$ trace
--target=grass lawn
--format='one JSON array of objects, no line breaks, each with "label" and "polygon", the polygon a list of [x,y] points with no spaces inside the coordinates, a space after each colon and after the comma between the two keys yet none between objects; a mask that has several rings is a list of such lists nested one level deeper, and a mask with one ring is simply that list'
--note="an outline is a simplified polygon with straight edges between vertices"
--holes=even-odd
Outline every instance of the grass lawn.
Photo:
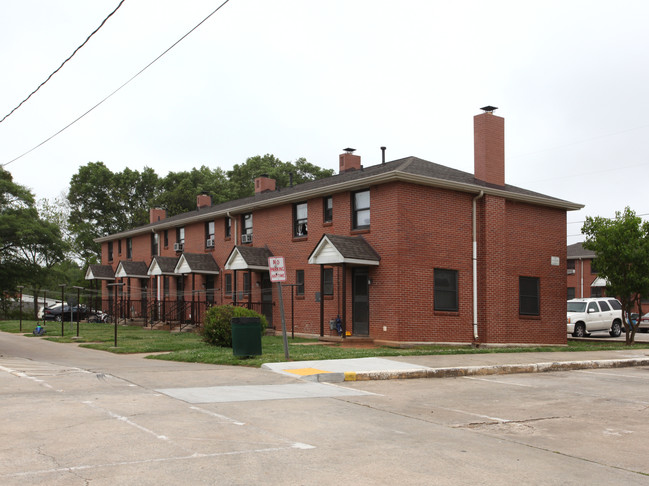
[{"label": "grass lawn", "polygon": [[[136,326],[118,326],[117,348],[114,344],[114,324],[80,322],[79,337],[76,337],[76,323],[64,325],[64,336],[61,338],[61,323],[49,322],[45,325],[48,333],[43,337],[33,336],[32,332],[37,322],[22,320],[22,332],[26,337],[64,343],[77,343],[84,347],[116,353],[160,353],[148,357],[155,359],[229,365],[240,365],[258,367],[263,363],[285,361],[283,342],[280,336],[262,336],[262,355],[248,358],[234,357],[231,348],[222,348],[211,346],[203,342],[200,335],[192,333],[171,333],[167,331],[151,330]],[[588,351],[630,349],[622,342],[609,342],[569,341],[567,346],[493,348],[474,348],[467,346],[454,346],[432,345],[405,349],[384,347],[368,348],[343,347],[338,344],[324,345],[314,339],[288,338],[290,360],[297,361],[392,356],[494,353],[572,351]],[[13,321],[0,321],[0,331],[15,333],[19,333],[19,320]],[[631,349],[649,349],[649,343],[635,343]]]}]

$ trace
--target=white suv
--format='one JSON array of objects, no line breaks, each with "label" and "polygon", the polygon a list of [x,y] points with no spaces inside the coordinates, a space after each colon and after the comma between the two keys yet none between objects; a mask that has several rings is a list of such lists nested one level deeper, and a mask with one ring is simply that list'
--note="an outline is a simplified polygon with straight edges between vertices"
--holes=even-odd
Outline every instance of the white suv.
[{"label": "white suv", "polygon": [[589,332],[596,331],[608,331],[612,337],[616,337],[620,336],[622,327],[622,307],[619,301],[613,298],[604,297],[600,298],[586,298],[572,299],[567,301],[567,333],[571,334],[575,337],[585,337]]}]

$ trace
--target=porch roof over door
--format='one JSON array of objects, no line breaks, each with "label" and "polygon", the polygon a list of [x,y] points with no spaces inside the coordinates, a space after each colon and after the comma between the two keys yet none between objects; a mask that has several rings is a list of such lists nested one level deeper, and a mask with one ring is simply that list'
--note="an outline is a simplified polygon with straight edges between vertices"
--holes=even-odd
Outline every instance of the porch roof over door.
[{"label": "porch roof over door", "polygon": [[183,253],[178,260],[174,270],[175,274],[219,274],[219,269],[218,265],[211,254]]},{"label": "porch roof over door", "polygon": [[379,265],[381,257],[362,236],[354,237],[328,234],[324,234],[309,257],[308,264],[317,264],[332,265],[345,263],[354,265],[377,266]]},{"label": "porch roof over door", "polygon": [[224,266],[224,269],[229,270],[244,270],[267,271],[269,270],[268,263],[268,258],[274,255],[267,247],[263,248],[259,248],[244,246],[235,246],[231,252]]},{"label": "porch roof over door", "polygon": [[115,273],[110,265],[90,264],[88,268],[85,275],[85,280],[115,280]]},{"label": "porch roof over door", "polygon": [[149,276],[147,273],[147,266],[145,262],[141,261],[120,261],[117,268],[115,272],[115,277],[122,278],[148,278]]},{"label": "porch roof over door", "polygon": [[148,269],[148,275],[152,276],[167,275],[175,275],[174,271],[179,259],[178,257],[174,257],[154,256]]}]

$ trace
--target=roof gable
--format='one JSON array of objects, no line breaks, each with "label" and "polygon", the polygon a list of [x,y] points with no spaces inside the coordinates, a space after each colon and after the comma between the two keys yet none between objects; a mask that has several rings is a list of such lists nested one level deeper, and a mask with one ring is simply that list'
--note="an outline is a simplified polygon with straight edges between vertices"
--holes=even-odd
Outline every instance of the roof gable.
[{"label": "roof gable", "polygon": [[309,257],[307,261],[311,264],[339,264],[344,263],[360,265],[366,265],[377,266],[380,262],[380,256],[362,236],[355,237],[326,234],[322,237]]}]

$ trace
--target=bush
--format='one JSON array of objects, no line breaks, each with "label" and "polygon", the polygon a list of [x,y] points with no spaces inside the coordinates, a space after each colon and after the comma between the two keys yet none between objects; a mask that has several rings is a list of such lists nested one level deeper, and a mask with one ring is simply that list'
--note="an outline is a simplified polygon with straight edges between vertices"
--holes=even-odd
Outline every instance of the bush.
[{"label": "bush", "polygon": [[204,324],[201,333],[204,341],[211,345],[223,347],[232,347],[231,319],[235,317],[255,317],[260,318],[262,334],[267,325],[267,321],[265,317],[252,310],[243,307],[228,305],[214,306],[208,309],[204,318]]}]

